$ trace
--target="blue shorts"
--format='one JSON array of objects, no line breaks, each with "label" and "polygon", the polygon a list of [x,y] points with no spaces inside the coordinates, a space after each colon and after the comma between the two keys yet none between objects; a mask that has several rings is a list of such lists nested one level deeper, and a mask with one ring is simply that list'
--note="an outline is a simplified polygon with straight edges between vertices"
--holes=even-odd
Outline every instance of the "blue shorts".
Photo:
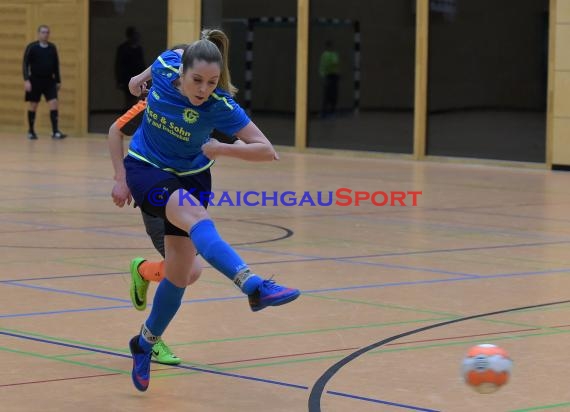
[{"label": "blue shorts", "polygon": [[195,204],[207,208],[209,196],[199,195],[211,192],[211,175],[209,169],[195,175],[183,176],[178,176],[127,155],[124,160],[127,184],[135,202],[145,213],[165,219],[165,235],[188,236],[188,230],[182,230],[170,223],[166,218],[165,207],[169,197],[179,189],[186,189],[197,200]]}]

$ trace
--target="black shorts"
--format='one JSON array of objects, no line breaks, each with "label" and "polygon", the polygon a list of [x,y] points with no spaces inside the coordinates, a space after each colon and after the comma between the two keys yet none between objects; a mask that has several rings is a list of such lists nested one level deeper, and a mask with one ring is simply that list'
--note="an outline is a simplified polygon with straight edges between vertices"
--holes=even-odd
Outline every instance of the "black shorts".
[{"label": "black shorts", "polygon": [[41,96],[44,95],[47,102],[57,98],[57,85],[56,81],[52,78],[35,78],[31,77],[30,80],[32,88],[31,92],[25,92],[25,101],[34,102],[38,102],[41,100]]},{"label": "black shorts", "polygon": [[150,215],[163,218],[165,222],[165,235],[172,235],[189,237],[188,231],[180,229],[166,219],[165,207],[170,195],[177,195],[177,189],[186,189],[197,201],[182,198],[178,201],[202,206],[207,208],[209,197],[204,195],[211,192],[211,175],[209,169],[195,175],[183,176],[178,176],[128,156],[123,160],[127,174],[127,184],[136,203],[144,212]]}]

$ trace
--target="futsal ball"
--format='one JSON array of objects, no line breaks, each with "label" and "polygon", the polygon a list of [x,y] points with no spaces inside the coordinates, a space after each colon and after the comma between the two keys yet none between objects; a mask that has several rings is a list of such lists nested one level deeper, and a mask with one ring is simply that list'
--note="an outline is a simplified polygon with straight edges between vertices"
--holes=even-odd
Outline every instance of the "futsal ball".
[{"label": "futsal ball", "polygon": [[470,348],[463,361],[462,369],[464,381],[476,391],[480,393],[487,394],[495,392],[508,382],[511,373],[512,365],[512,361],[505,350],[493,344],[480,344]]}]

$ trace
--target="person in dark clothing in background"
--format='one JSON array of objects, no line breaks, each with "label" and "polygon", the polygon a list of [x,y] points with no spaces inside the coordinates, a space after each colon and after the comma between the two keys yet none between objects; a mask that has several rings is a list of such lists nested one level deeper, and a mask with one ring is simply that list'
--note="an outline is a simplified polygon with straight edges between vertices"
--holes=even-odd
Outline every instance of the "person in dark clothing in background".
[{"label": "person in dark clothing in background", "polygon": [[23,60],[23,72],[25,93],[25,100],[29,102],[28,115],[28,121],[29,127],[28,134],[28,138],[32,140],[36,140],[37,136],[34,129],[34,124],[38,105],[43,94],[49,106],[53,139],[61,139],[67,137],[58,129],[58,102],[57,97],[61,84],[58,56],[56,46],[52,43],[48,41],[50,31],[48,25],[40,25],[37,30],[38,40],[31,43],[26,47]]},{"label": "person in dark clothing in background", "polygon": [[131,26],[127,28],[125,33],[127,40],[117,47],[115,62],[115,72],[117,87],[123,91],[125,98],[123,110],[127,110],[136,103],[138,99],[130,93],[128,86],[130,79],[146,69],[143,47],[139,44],[140,40],[140,35],[135,27]]}]

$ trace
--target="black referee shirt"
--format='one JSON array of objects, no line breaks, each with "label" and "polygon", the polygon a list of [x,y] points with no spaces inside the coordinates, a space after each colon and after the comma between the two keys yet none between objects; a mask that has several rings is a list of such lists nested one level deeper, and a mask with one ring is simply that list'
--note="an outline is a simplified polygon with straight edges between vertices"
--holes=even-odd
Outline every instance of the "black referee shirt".
[{"label": "black referee shirt", "polygon": [[42,47],[39,41],[36,41],[29,44],[26,48],[23,61],[23,74],[24,80],[29,80],[30,77],[37,78],[44,78],[55,79],[56,83],[61,83],[57,50],[54,44],[49,42],[48,43],[47,47]]}]

